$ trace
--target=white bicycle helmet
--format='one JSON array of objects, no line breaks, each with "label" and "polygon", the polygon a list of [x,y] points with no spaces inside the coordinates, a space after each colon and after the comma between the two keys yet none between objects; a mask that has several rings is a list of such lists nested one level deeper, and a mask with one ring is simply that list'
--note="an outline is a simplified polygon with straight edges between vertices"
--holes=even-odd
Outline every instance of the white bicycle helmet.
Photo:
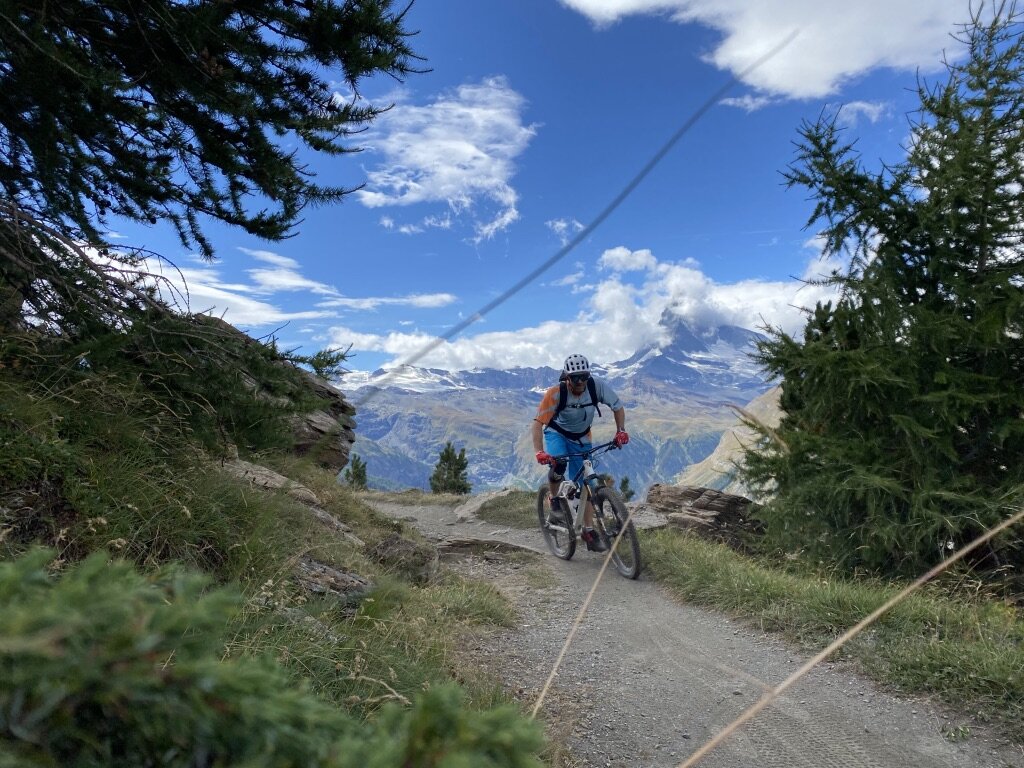
[{"label": "white bicycle helmet", "polygon": [[583,373],[590,374],[590,364],[585,356],[578,354],[573,354],[566,359],[562,371],[566,376],[570,375]]}]

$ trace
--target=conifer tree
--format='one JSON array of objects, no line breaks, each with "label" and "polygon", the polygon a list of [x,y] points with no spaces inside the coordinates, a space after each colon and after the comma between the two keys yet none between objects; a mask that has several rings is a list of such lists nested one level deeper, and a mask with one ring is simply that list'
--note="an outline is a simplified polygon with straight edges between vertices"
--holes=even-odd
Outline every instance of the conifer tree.
[{"label": "conifer tree", "polygon": [[465,454],[465,447],[456,453],[453,445],[449,440],[440,453],[439,459],[430,478],[430,486],[433,493],[443,493],[466,494],[470,493],[471,487],[467,476],[468,460]]},{"label": "conifer tree", "polygon": [[[1024,497],[1024,193],[1024,39],[1015,7],[993,4],[985,18],[980,7],[959,34],[968,58],[947,64],[948,80],[935,88],[919,82],[920,111],[905,161],[877,172],[864,170],[850,143],[844,143],[834,113],[804,125],[798,159],[786,173],[789,185],[807,188],[818,201],[808,225],[822,222],[826,256],[847,255],[850,267],[827,280],[839,289],[839,299],[813,309],[800,339],[769,327],[770,340],[759,345],[759,359],[766,371],[781,380],[783,419],[774,439],[746,457],[747,480],[776,494],[762,514],[775,543],[855,567],[918,573],[999,520]],[[1021,540],[1000,541],[986,553],[987,565],[1024,564]]]},{"label": "conifer tree", "polygon": [[631,487],[629,479],[627,476],[623,476],[620,481],[619,488],[619,493],[624,501],[630,501],[635,495],[635,490]]},{"label": "conifer tree", "polygon": [[[135,308],[158,309],[152,289],[131,273],[145,254],[118,254],[104,239],[113,215],[144,223],[171,222],[183,243],[211,258],[214,248],[203,232],[204,222],[220,221],[267,240],[289,236],[306,206],[338,201],[349,189],[315,183],[302,147],[329,156],[355,151],[347,142],[383,109],[355,98],[363,78],[382,73],[398,78],[415,71],[402,11],[392,10],[392,0],[253,0],[249,2],[179,2],[175,0],[65,0],[43,4],[32,0],[8,0],[0,27],[0,320],[6,328],[19,324],[18,312],[27,302],[33,321],[57,325],[65,335],[83,331],[91,323],[105,324]],[[126,262],[129,275],[110,267],[110,258]],[[348,87],[347,97],[336,94],[338,81]]]},{"label": "conifer tree", "polygon": [[347,484],[354,489],[359,490],[365,490],[367,487],[367,472],[366,463],[357,455],[353,454],[351,457],[350,465],[345,471],[344,475]]}]

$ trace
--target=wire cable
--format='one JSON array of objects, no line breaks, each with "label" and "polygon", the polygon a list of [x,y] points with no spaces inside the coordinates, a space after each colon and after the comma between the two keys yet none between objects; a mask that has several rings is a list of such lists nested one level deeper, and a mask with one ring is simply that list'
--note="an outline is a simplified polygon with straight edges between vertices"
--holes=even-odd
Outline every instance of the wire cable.
[{"label": "wire cable", "polygon": [[793,31],[777,45],[729,80],[704,101],[598,215],[555,253],[494,299],[407,358],[386,374],[374,388],[355,403],[357,408],[370,400],[397,375],[394,371],[414,364],[445,342],[449,341],[527,286],[571,252],[604,222],[640,184],[689,130],[730,90],[744,78],[774,57],[792,42],[799,33],[799,29]]}]

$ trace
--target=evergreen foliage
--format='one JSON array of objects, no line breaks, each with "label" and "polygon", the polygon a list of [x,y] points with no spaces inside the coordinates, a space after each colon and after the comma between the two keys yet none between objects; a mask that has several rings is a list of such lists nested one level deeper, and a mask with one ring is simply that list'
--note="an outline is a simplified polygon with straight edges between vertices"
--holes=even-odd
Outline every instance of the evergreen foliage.
[{"label": "evergreen foliage", "polygon": [[623,476],[620,481],[619,488],[619,493],[624,501],[630,501],[635,495],[635,490],[631,487],[629,479],[627,476]]},{"label": "evergreen foliage", "polygon": [[[851,144],[844,143],[834,113],[802,127],[798,159],[787,171],[788,184],[809,189],[817,203],[808,225],[822,222],[826,256],[848,255],[849,268],[827,280],[840,290],[837,301],[815,307],[799,340],[769,327],[770,339],[759,345],[759,360],[768,373],[781,379],[782,424],[761,450],[747,453],[747,481],[775,494],[762,513],[773,542],[848,566],[916,574],[997,522],[1024,499],[1024,195],[1024,37],[1014,6],[998,5],[984,19],[980,8],[960,33],[970,55],[961,62],[947,63],[948,80],[935,88],[919,83],[920,112],[905,161],[877,172],[864,170]],[[1019,536],[996,543],[986,554],[988,566],[1024,566],[1024,547]]]},{"label": "evergreen foliage", "polygon": [[467,476],[468,462],[465,453],[465,447],[456,453],[452,443],[448,441],[440,453],[439,459],[430,478],[430,485],[432,493],[444,493],[467,494],[472,490]]},{"label": "evergreen foliage", "polygon": [[0,748],[8,765],[31,766],[165,765],[170,766],[364,766],[375,768],[426,766],[540,767],[533,755],[542,747],[540,729],[506,705],[481,714],[464,709],[458,688],[445,686],[426,691],[411,708],[386,707],[376,722],[363,723],[290,681],[284,671],[269,658],[220,660],[229,635],[228,619],[239,607],[238,597],[229,590],[208,590],[205,579],[178,569],[164,570],[147,580],[122,561],[112,563],[100,552],[56,579],[45,572],[51,552],[37,550],[15,561],[0,563],[0,735]]},{"label": "evergreen foliage", "polygon": [[352,454],[350,458],[350,463],[344,474],[345,480],[348,485],[357,490],[366,490],[367,486],[367,471],[366,462],[361,459],[358,455]]},{"label": "evergreen foliage", "polygon": [[0,43],[0,185],[2,197],[35,216],[92,241],[100,241],[107,215],[116,215],[142,222],[170,220],[186,245],[197,244],[208,257],[214,251],[200,229],[199,215],[212,217],[273,241],[286,236],[305,206],[338,200],[347,190],[315,184],[300,155],[278,139],[285,136],[318,152],[335,155],[353,151],[342,142],[382,111],[357,100],[338,100],[332,81],[341,80],[354,92],[365,77],[382,72],[399,78],[413,71],[402,12],[394,13],[391,0],[327,0],[320,2],[261,0],[243,3],[107,0],[70,0],[41,4],[32,0],[8,0]]},{"label": "evergreen foliage", "polygon": [[[384,109],[355,98],[338,99],[335,83],[342,80],[354,94],[364,78],[383,73],[400,79],[415,70],[402,10],[395,12],[391,0],[359,0],[215,2],[65,0],[41,4],[32,0],[5,2],[0,38],[0,330],[40,325],[67,338],[91,338],[97,330],[140,322],[142,312],[160,312],[169,303],[187,305],[187,299],[158,274],[160,255],[112,246],[105,238],[114,216],[150,224],[165,220],[174,226],[183,244],[210,258],[215,250],[202,229],[213,219],[267,240],[289,237],[306,206],[336,202],[350,190],[317,184],[297,146],[330,156],[356,151],[346,143]],[[331,367],[330,357],[310,363]]]}]

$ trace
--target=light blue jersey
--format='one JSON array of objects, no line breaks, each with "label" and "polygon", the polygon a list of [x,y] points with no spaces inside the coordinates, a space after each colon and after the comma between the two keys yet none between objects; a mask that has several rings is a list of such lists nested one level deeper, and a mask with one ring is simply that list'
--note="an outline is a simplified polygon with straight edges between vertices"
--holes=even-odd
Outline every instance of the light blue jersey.
[{"label": "light blue jersey", "polygon": [[[592,423],[597,411],[597,404],[592,402],[589,387],[585,388],[580,396],[573,395],[572,388],[567,386],[567,396],[565,408],[554,418],[554,423],[567,432],[575,434],[589,432]],[[550,432],[549,425],[559,402],[560,386],[556,385],[545,391],[535,419],[545,426],[545,432]],[[595,377],[593,381],[598,402],[609,406],[613,412],[623,408],[619,398],[609,385]]]}]

